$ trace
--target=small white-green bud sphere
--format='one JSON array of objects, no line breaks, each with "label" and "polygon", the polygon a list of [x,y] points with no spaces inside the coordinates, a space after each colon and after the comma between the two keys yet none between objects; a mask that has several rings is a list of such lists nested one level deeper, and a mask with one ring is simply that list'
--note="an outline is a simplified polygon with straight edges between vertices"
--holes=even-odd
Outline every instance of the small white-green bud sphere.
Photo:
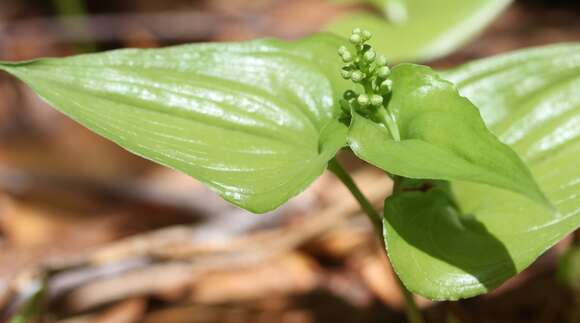
[{"label": "small white-green bud sphere", "polygon": [[370,104],[370,100],[369,96],[365,94],[362,94],[357,98],[357,102],[362,106],[368,106]]},{"label": "small white-green bud sphere", "polygon": [[367,40],[371,39],[372,35],[372,33],[367,30],[363,30],[361,33],[361,35],[363,39],[363,40],[367,41]]},{"label": "small white-green bud sphere", "polygon": [[349,41],[353,44],[357,45],[361,43],[362,43],[362,39],[360,35],[358,34],[352,34],[349,39]]},{"label": "small white-green bud sphere", "polygon": [[392,80],[387,79],[381,83],[380,88],[382,91],[386,91],[387,92],[391,90],[393,82],[392,81]]},{"label": "small white-green bud sphere", "polygon": [[375,58],[376,56],[376,52],[375,54],[374,50],[370,49],[371,50],[366,51],[364,55],[364,59],[368,62],[372,62]]},{"label": "small white-green bud sphere", "polygon": [[345,55],[343,54],[349,52],[347,48],[345,47],[347,46],[340,46],[338,50],[338,54],[341,56]]},{"label": "small white-green bud sphere", "polygon": [[341,69],[341,75],[343,78],[347,80],[351,78],[352,72],[348,70],[343,69],[342,71]]},{"label": "small white-green bud sphere", "polygon": [[377,75],[381,78],[385,78],[389,76],[390,72],[390,68],[387,66],[381,66],[377,71]]},{"label": "small white-green bud sphere", "polygon": [[341,56],[342,59],[344,63],[348,63],[352,61],[353,59],[353,57],[351,53],[347,51],[348,52],[343,53]]},{"label": "small white-green bud sphere", "polygon": [[352,30],[352,34],[361,34],[362,32],[361,28],[355,28]]},{"label": "small white-green bud sphere", "polygon": [[383,55],[379,55],[376,60],[376,64],[379,66],[383,66],[387,65],[388,62],[386,57]]},{"label": "small white-green bud sphere", "polygon": [[360,71],[357,70],[357,71],[352,72],[351,77],[352,81],[357,83],[363,80],[364,78],[364,74]]},{"label": "small white-green bud sphere", "polygon": [[382,96],[376,94],[371,96],[370,101],[371,105],[375,106],[379,106],[383,103],[383,99]]}]

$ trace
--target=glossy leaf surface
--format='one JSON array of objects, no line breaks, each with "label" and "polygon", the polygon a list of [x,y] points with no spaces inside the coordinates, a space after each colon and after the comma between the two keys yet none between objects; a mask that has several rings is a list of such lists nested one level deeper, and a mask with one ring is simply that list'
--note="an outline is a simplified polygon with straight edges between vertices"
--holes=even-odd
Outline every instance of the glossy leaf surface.
[{"label": "glossy leaf surface", "polygon": [[551,212],[517,194],[476,184],[451,182],[452,197],[440,189],[424,192],[408,192],[399,197],[387,199],[385,207],[386,241],[390,258],[398,273],[407,287],[415,292],[433,299],[454,299],[473,296],[491,290],[532,263],[537,257],[580,225],[580,45],[569,44],[528,50],[475,62],[445,73],[445,77],[457,83],[461,92],[478,106],[487,123],[496,134],[522,156],[542,189],[558,210]]},{"label": "glossy leaf surface", "polygon": [[[511,0],[403,0],[359,0],[358,2],[367,2],[372,4],[391,18],[391,22],[379,15],[367,13],[354,13],[339,17],[328,25],[326,29],[340,35],[348,35],[353,28],[358,27],[369,30],[375,35],[374,44],[377,51],[385,54],[393,61],[426,61],[447,55],[461,46],[476,35],[511,3]],[[400,6],[405,6],[403,11]]]},{"label": "glossy leaf surface", "polygon": [[330,34],[316,36],[294,42],[286,42],[270,39],[242,43],[200,44],[148,50],[123,50],[59,59],[44,59],[20,63],[1,63],[0,67],[24,81],[49,103],[78,122],[134,153],[188,174],[207,184],[230,202],[255,212],[264,212],[275,208],[300,192],[325,170],[327,163],[345,143],[346,127],[336,121],[337,109],[335,99],[343,89],[330,75],[337,75],[339,61],[326,59],[336,56],[336,50],[343,40]]},{"label": "glossy leaf surface", "polygon": [[402,64],[394,68],[390,77],[393,82],[392,95],[387,109],[395,116],[401,139],[400,141],[393,140],[386,128],[357,114],[353,115],[348,138],[349,145],[360,158],[392,174],[412,178],[473,181],[500,187],[521,193],[539,202],[548,205],[526,166],[512,149],[498,140],[486,127],[476,107],[467,99],[461,96],[453,84],[441,78],[428,67],[411,64]]}]

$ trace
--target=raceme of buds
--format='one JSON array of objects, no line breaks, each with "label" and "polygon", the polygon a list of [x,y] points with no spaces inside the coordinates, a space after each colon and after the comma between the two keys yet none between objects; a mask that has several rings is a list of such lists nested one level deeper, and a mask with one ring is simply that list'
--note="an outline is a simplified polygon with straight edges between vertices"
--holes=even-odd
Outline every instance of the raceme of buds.
[{"label": "raceme of buds", "polygon": [[341,70],[341,74],[343,78],[361,86],[364,92],[359,94],[352,90],[346,91],[340,101],[341,108],[348,116],[353,108],[357,111],[363,113],[369,113],[373,111],[368,109],[377,109],[384,105],[388,100],[389,95],[392,88],[392,81],[387,78],[390,76],[390,69],[387,65],[387,58],[383,55],[378,55],[374,50],[367,42],[371,39],[372,35],[369,31],[355,28],[349,38],[349,42],[353,45],[355,52],[351,52],[346,46],[341,46],[338,50],[338,54],[345,64]]}]

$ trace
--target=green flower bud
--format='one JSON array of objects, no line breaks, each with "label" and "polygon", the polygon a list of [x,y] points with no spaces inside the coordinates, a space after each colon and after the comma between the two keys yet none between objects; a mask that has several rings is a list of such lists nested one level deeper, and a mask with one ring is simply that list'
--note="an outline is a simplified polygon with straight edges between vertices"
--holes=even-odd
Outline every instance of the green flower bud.
[{"label": "green flower bud", "polygon": [[386,57],[383,55],[379,55],[376,60],[376,64],[379,66],[383,66],[387,65],[388,62]]},{"label": "green flower bud", "polygon": [[355,92],[351,90],[347,90],[343,95],[343,98],[346,100],[351,100],[356,98],[357,96],[356,92]]},{"label": "green flower bud", "polygon": [[350,36],[349,40],[351,43],[357,45],[362,43],[362,37],[358,34],[354,34],[354,33]]},{"label": "green flower bud", "polygon": [[343,61],[343,62],[347,63],[352,61],[353,59],[353,57],[351,53],[347,51],[348,52],[344,52],[341,56],[341,57]]},{"label": "green flower bud", "polygon": [[367,62],[371,62],[375,59],[376,55],[375,51],[371,49],[364,53],[364,58]]},{"label": "green flower bud", "polygon": [[383,92],[387,92],[391,91],[392,85],[393,84],[392,80],[388,79],[384,81],[383,81],[380,86],[380,90]]},{"label": "green flower bud", "polygon": [[357,102],[362,106],[368,106],[370,102],[369,96],[365,94],[361,94],[357,99]]},{"label": "green flower bud", "polygon": [[383,79],[388,77],[390,73],[390,68],[387,66],[382,66],[377,70],[377,74],[380,78],[384,78]]},{"label": "green flower bud", "polygon": [[360,71],[357,70],[357,71],[352,72],[351,77],[352,81],[356,83],[357,83],[363,80],[364,78],[364,74]]},{"label": "green flower bud", "polygon": [[352,72],[348,70],[344,69],[342,69],[341,72],[341,76],[345,79],[347,80],[351,78]]},{"label": "green flower bud", "polygon": [[383,99],[382,96],[376,94],[371,96],[370,101],[371,105],[375,106],[379,106],[383,103]]},{"label": "green flower bud", "polygon": [[372,38],[372,33],[367,30],[363,30],[361,34],[361,35],[363,39],[363,40],[367,41]]},{"label": "green flower bud", "polygon": [[361,34],[362,32],[363,31],[359,28],[355,28],[352,30],[352,34]]},{"label": "green flower bud", "polygon": [[345,47],[347,46],[340,46],[338,50],[338,54],[341,56],[343,56],[345,53],[349,52],[347,48]]}]

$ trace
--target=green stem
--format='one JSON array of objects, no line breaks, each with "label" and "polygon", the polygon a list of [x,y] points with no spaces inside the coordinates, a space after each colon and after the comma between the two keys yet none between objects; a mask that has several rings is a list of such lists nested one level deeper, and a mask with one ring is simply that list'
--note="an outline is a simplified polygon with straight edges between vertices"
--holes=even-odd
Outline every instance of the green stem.
[{"label": "green stem", "polygon": [[377,110],[376,115],[379,120],[389,131],[395,141],[400,141],[400,134],[394,117],[392,113],[385,107],[379,107]]},{"label": "green stem", "polygon": [[334,173],[349,190],[371,221],[378,235],[382,237],[382,221],[379,215],[368,200],[363,194],[358,187],[350,175],[346,171],[338,162],[335,157],[329,162],[328,169]]},{"label": "green stem", "polygon": [[399,286],[404,298],[405,304],[405,310],[407,318],[410,323],[424,323],[424,320],[412,293],[408,290],[396,274],[394,274],[396,280]]},{"label": "green stem", "polygon": [[[328,169],[335,174],[348,189],[358,202],[361,207],[373,224],[378,237],[384,247],[383,231],[381,218],[369,201],[360,190],[352,178],[334,157],[329,163]],[[399,285],[405,301],[405,309],[407,317],[410,323],[424,323],[422,315],[415,301],[412,293],[405,287],[396,274],[394,274],[396,280]],[[393,192],[399,191],[398,183],[400,179],[396,176],[393,176],[394,184]]]}]

